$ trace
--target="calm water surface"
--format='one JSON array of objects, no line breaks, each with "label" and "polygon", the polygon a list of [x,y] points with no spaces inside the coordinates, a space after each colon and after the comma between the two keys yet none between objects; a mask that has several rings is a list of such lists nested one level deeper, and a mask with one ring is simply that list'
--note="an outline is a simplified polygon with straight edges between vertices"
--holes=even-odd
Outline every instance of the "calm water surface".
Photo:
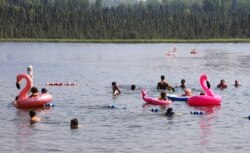
[{"label": "calm water surface", "polygon": [[[0,152],[22,152],[26,153],[37,152],[106,152],[111,153],[146,152],[150,153],[155,152],[201,153],[210,152],[248,152],[250,148],[250,121],[243,117],[250,115],[249,97],[250,53],[250,43],[224,44],[220,43],[212,44],[92,44],[64,43],[0,43],[0,125]],[[154,89],[162,74],[166,75],[166,80],[174,86],[178,86],[182,78],[186,79],[186,85],[194,90],[194,94],[199,94],[200,90],[199,77],[202,73],[206,73],[210,80],[212,89],[223,97],[223,101],[221,107],[207,108],[195,108],[181,102],[174,102],[171,106],[177,112],[182,114],[171,119],[164,117],[161,112],[155,113],[149,110],[155,106],[141,107],[144,103],[141,97],[140,88],[147,88],[149,96],[156,97],[160,94]],[[34,68],[34,85],[40,89],[46,87],[53,96],[55,107],[47,109],[38,109],[37,114],[44,120],[34,125],[29,124],[28,110],[18,110],[11,103],[19,92],[15,87],[16,75],[20,73],[26,72],[26,67],[31,64]],[[64,87],[44,86],[48,82],[77,82],[80,86],[72,87]],[[111,91],[111,84],[115,80],[121,87],[122,95],[113,98]],[[69,127],[70,119],[77,117],[81,127],[72,131]],[[225,79],[229,86],[227,90],[220,90],[215,88],[221,79]],[[177,47],[177,57],[166,57],[164,53]],[[206,115],[192,115],[188,112],[198,110],[204,111]],[[238,88],[234,88],[233,83],[237,78],[242,85]],[[136,84],[138,90],[131,92],[129,88],[131,84]],[[194,47],[200,54],[193,56],[189,53]],[[116,105],[116,109],[106,108],[112,104]],[[181,94],[182,90],[177,90],[176,94]],[[26,82],[21,82],[23,87]]]}]

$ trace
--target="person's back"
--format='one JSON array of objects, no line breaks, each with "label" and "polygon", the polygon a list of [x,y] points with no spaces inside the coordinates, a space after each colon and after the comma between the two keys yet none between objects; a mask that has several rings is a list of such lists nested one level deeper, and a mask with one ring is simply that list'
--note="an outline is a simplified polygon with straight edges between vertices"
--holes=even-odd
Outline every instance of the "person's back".
[{"label": "person's back", "polygon": [[165,82],[165,76],[163,75],[161,76],[161,80],[162,81],[158,82],[157,86],[157,90],[167,90],[169,85],[167,84],[169,83]]}]

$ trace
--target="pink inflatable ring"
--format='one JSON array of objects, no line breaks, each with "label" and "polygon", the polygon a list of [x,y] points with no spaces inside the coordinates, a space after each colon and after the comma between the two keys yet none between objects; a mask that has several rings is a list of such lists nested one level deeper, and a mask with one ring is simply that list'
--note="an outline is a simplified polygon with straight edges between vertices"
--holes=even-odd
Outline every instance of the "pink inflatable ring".
[{"label": "pink inflatable ring", "polygon": [[17,83],[17,88],[20,88],[19,82],[23,79],[27,80],[26,81],[26,85],[23,90],[19,93],[18,98],[13,104],[18,108],[30,108],[41,107],[48,103],[52,101],[52,96],[48,93],[39,93],[38,96],[34,97],[28,97],[27,94],[31,88],[33,83],[31,79],[27,74],[24,73],[22,74],[17,75],[17,80],[16,85]]},{"label": "pink inflatable ring", "polygon": [[207,75],[204,74],[200,76],[200,83],[202,88],[206,93],[205,95],[193,96],[188,99],[188,104],[192,106],[207,106],[220,105],[222,100],[222,97],[219,95],[214,94],[214,93],[210,88],[210,82],[209,84]]},{"label": "pink inflatable ring", "polygon": [[146,94],[146,90],[142,90],[141,93],[142,91],[142,96],[143,100],[149,104],[156,105],[167,105],[172,103],[172,101],[170,100],[159,100],[155,98],[148,97]]}]

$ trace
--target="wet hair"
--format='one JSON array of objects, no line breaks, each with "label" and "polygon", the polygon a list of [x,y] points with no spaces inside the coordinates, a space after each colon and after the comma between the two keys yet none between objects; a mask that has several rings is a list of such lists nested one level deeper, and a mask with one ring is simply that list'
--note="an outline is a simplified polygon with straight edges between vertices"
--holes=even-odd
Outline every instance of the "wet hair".
[{"label": "wet hair", "polygon": [[47,89],[46,88],[42,88],[41,91],[43,93],[47,93]]},{"label": "wet hair", "polygon": [[71,118],[70,127],[73,128],[78,128],[78,119],[74,118],[72,120]]},{"label": "wet hair", "polygon": [[31,89],[31,93],[38,93],[38,89],[36,87],[32,87]]},{"label": "wet hair", "polygon": [[112,86],[115,86],[116,84],[116,82],[112,82]]},{"label": "wet hair", "polygon": [[173,108],[171,107],[169,107],[166,112],[165,115],[166,116],[170,117],[174,115]]},{"label": "wet hair", "polygon": [[185,79],[183,79],[182,78],[181,83],[185,83]]},{"label": "wet hair", "polygon": [[161,75],[161,80],[164,80],[165,78],[165,76],[163,75]]},{"label": "wet hair", "polygon": [[135,90],[136,86],[134,84],[132,85],[131,86],[131,90]]},{"label": "wet hair", "polygon": [[31,118],[35,116],[36,116],[36,112],[33,110],[32,109],[29,113],[29,114]]}]

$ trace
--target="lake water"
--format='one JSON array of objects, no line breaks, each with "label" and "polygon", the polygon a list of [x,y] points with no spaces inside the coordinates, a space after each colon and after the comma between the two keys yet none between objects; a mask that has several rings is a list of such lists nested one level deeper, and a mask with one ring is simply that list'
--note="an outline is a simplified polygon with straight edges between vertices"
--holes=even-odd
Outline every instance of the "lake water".
[{"label": "lake water", "polygon": [[[36,152],[83,152],[132,153],[139,152],[147,153],[159,152],[198,153],[215,152],[248,152],[250,148],[250,120],[243,118],[250,115],[249,85],[250,65],[250,43],[182,44],[92,44],[70,43],[0,43],[0,126],[0,152],[23,152],[27,153]],[[207,74],[214,92],[222,96],[223,100],[221,107],[205,108],[198,108],[192,107],[182,102],[175,102],[171,105],[176,113],[182,114],[171,119],[164,117],[162,112],[151,112],[150,108],[159,108],[155,106],[141,107],[144,103],[141,97],[140,88],[147,88],[149,96],[156,97],[160,94],[156,90],[156,85],[162,74],[166,76],[166,80],[173,86],[180,86],[180,79],[185,79],[187,86],[193,89],[194,94],[199,94],[200,90],[199,77],[203,72]],[[21,110],[14,107],[11,103],[19,92],[15,85],[17,74],[26,72],[26,67],[31,64],[34,68],[34,85],[40,89],[46,87],[53,96],[54,107],[46,109],[37,109],[37,115],[42,118],[42,122],[30,126],[28,110]],[[44,85],[48,82],[75,82],[80,85],[72,87],[65,86],[59,87]],[[111,84],[115,80],[121,87],[122,94],[116,97],[112,97]],[[69,126],[71,118],[77,118],[80,125],[78,129],[71,130]],[[215,87],[223,78],[229,86],[226,90],[220,90]],[[177,57],[165,57],[166,52],[177,47]],[[191,115],[189,111],[204,111],[205,115]],[[137,86],[137,91],[129,91],[131,83]],[[236,79],[243,85],[238,88],[233,86]],[[200,53],[191,56],[190,51],[194,48]],[[111,104],[116,105],[116,109],[106,108]],[[174,93],[179,95],[183,92],[179,89]],[[26,84],[23,80],[22,87]]]}]

